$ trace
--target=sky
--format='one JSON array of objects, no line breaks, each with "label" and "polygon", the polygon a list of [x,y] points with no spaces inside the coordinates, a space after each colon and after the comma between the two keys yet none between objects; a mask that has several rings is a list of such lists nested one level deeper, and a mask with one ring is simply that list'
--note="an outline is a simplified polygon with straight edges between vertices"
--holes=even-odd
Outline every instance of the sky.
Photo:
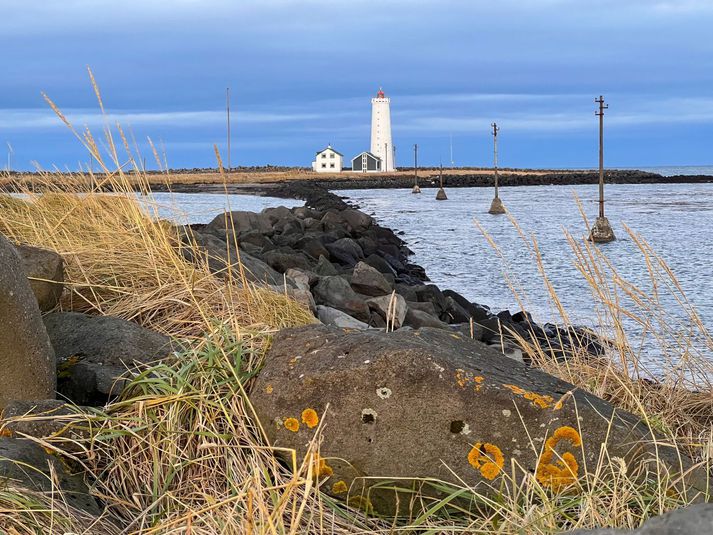
[{"label": "sky", "polygon": [[[594,99],[603,94],[609,106],[605,116],[606,165],[613,168],[713,164],[713,0],[121,0],[0,0],[0,168],[25,169],[76,169],[89,164],[89,152],[47,104],[44,92],[78,131],[88,127],[98,139],[106,125],[120,124],[151,170],[157,168],[151,144],[171,168],[216,167],[215,145],[226,162],[226,88],[231,88],[232,164],[309,166],[314,154],[329,143],[349,158],[369,148],[371,99],[381,86],[390,98],[397,165],[413,165],[413,144],[418,143],[420,165],[450,165],[463,166],[492,165],[491,122],[499,123],[499,162],[502,167],[588,168],[597,166],[598,130]],[[105,115],[101,111],[86,69],[90,66],[101,92]]]}]

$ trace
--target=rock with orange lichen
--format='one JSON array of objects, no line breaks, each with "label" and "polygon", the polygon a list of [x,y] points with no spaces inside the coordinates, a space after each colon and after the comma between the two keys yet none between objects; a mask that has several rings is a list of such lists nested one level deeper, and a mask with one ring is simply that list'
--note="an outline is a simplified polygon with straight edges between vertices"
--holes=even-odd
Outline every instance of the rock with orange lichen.
[{"label": "rock with orange lichen", "polygon": [[[458,484],[462,481],[484,492],[498,493],[503,485],[516,485],[525,474],[533,474],[547,492],[578,492],[583,466],[595,466],[603,446],[609,455],[623,458],[629,466],[650,459],[652,435],[646,426],[631,414],[614,410],[612,405],[557,378],[505,357],[499,352],[464,335],[433,328],[385,333],[377,331],[348,331],[319,325],[281,331],[275,337],[250,397],[271,443],[286,455],[290,447],[304,460],[309,445],[318,443],[320,457],[331,470],[320,470],[320,488],[336,497],[385,514],[413,514],[423,501],[410,499],[408,493],[396,496],[393,483],[378,485],[381,478],[433,478]],[[659,456],[674,472],[681,467],[675,453],[659,443]],[[422,487],[423,493],[441,496],[433,487]],[[398,479],[399,488],[409,484],[407,479]],[[699,488],[705,478],[695,480]]]}]

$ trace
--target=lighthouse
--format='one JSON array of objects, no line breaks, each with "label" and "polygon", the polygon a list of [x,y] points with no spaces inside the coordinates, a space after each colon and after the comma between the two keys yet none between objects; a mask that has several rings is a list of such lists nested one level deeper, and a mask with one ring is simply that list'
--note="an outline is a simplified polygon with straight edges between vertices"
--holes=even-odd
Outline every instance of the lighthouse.
[{"label": "lighthouse", "polygon": [[371,99],[372,105],[371,149],[370,152],[380,158],[381,162],[381,169],[388,172],[396,170],[395,163],[395,151],[392,141],[390,111],[390,98],[386,97],[382,89],[380,87],[376,97]]}]

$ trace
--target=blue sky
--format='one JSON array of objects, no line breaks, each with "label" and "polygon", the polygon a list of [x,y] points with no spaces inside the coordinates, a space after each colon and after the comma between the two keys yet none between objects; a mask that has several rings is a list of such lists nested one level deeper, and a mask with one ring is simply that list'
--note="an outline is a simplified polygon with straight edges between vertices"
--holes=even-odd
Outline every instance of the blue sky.
[{"label": "blue sky", "polygon": [[13,148],[12,168],[77,168],[89,155],[41,99],[44,90],[78,128],[86,125],[98,133],[104,125],[85,68],[93,68],[111,122],[119,121],[135,138],[150,167],[154,166],[147,139],[164,148],[170,167],[215,166],[214,143],[225,153],[225,88],[231,86],[233,98],[233,164],[246,165],[278,164],[308,166],[315,151],[330,143],[349,157],[369,148],[370,98],[381,85],[392,99],[392,119],[398,163],[411,165],[413,144],[418,142],[423,165],[449,164],[449,140],[452,135],[455,165],[491,165],[490,122],[500,123],[501,165],[523,167],[594,167],[597,162],[597,127],[594,98],[603,93],[610,105],[606,119],[607,166],[639,166],[713,164],[713,0],[291,0],[40,0],[0,0],[0,46],[3,51],[0,85],[0,168],[6,165],[8,141]]}]

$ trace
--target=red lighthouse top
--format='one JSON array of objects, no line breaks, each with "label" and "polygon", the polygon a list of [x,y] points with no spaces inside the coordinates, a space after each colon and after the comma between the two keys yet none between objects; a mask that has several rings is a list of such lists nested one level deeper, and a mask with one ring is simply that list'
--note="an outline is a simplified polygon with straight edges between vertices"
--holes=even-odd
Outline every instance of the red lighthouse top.
[{"label": "red lighthouse top", "polygon": [[385,98],[385,95],[381,87],[377,93],[377,98]]}]

